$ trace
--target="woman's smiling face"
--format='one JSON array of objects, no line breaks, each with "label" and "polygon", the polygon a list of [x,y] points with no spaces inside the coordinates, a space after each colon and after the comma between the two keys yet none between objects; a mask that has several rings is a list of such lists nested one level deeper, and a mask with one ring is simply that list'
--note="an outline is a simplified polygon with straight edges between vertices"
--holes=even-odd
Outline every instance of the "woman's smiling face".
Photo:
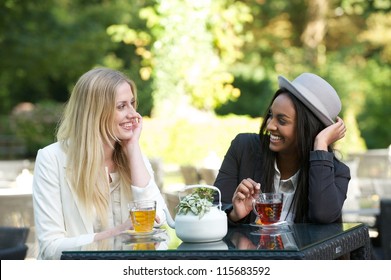
[{"label": "woman's smiling face", "polygon": [[296,117],[296,113],[294,105],[287,93],[282,93],[276,97],[271,106],[270,111],[268,117],[266,129],[270,134],[270,142],[269,147],[272,151],[282,153],[297,153],[296,125],[297,124]]},{"label": "woman's smiling face", "polygon": [[121,140],[129,140],[133,136],[134,124],[138,123],[137,113],[134,106],[136,101],[130,85],[124,81],[117,89],[116,98],[115,102],[114,125],[115,130],[114,131],[116,137]]}]

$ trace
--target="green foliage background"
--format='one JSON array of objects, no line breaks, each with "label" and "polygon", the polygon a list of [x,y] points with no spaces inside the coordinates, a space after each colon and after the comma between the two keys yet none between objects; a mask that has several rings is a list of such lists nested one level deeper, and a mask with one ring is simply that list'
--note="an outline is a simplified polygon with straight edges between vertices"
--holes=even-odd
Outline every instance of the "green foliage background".
[{"label": "green foliage background", "polygon": [[231,142],[236,135],[241,132],[251,132],[258,133],[261,121],[261,118],[251,118],[247,116],[241,116],[229,115],[222,117],[213,117],[194,119],[162,119],[150,118],[144,119],[144,125],[141,142],[142,147],[144,151],[148,156],[162,158],[165,163],[202,166],[205,158],[213,151],[222,160]]},{"label": "green foliage background", "polygon": [[[0,135],[15,137],[27,144],[28,157],[33,157],[36,149],[53,141],[54,128],[61,112],[52,106],[61,106],[67,100],[72,87],[81,74],[95,66],[107,66],[126,72],[138,85],[140,114],[152,117],[145,130],[145,149],[151,154],[158,154],[170,162],[199,161],[209,147],[223,154],[234,134],[247,129],[247,122],[254,121],[258,125],[250,127],[253,132],[258,130],[259,120],[277,87],[277,76],[281,74],[291,80],[302,72],[311,72],[321,75],[335,87],[342,99],[343,107],[341,114],[348,126],[348,135],[339,145],[344,153],[362,151],[368,148],[387,148],[391,142],[391,113],[389,109],[391,94],[391,2],[382,0],[365,1],[355,0],[299,0],[295,1],[229,0],[139,0],[55,1],[3,0],[0,6]],[[32,102],[35,106],[34,110],[16,115],[11,111],[21,102]],[[191,114],[211,117],[205,123],[194,121]],[[225,141],[223,145],[216,144],[220,141]],[[231,114],[239,116],[236,120]],[[151,133],[148,126],[153,126]]]}]

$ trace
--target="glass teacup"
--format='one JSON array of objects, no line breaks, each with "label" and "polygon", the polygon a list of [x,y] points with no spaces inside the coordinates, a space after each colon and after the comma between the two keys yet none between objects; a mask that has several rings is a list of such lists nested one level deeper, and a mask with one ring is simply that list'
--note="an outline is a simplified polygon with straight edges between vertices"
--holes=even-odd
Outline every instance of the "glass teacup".
[{"label": "glass teacup", "polygon": [[128,204],[130,216],[134,227],[135,232],[150,232],[153,230],[154,222],[156,214],[156,201],[150,200],[143,201],[133,201]]},{"label": "glass teacup", "polygon": [[283,193],[260,193],[257,199],[253,200],[253,208],[254,212],[258,217],[257,224],[264,225],[270,225],[279,222],[281,214],[282,209],[283,197]]}]

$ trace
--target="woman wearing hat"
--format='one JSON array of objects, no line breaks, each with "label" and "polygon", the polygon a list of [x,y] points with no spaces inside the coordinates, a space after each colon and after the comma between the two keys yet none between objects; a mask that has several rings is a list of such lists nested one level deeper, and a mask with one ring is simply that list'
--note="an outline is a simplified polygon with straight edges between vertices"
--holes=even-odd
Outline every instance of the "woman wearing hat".
[{"label": "woman wearing hat", "polygon": [[318,76],[310,73],[304,73],[291,82],[280,75],[278,79],[280,89],[275,94],[264,118],[259,133],[239,133],[232,142],[225,156],[214,185],[220,189],[222,194],[222,201],[231,223],[249,223],[254,222],[256,217],[252,210],[252,201],[259,192],[284,192],[284,199],[281,220],[299,223],[307,222],[322,223],[331,223],[341,221],[341,214],[350,178],[350,171],[348,167],[336,158],[331,147],[333,143],[345,136],[346,128],[342,119],[337,116],[341,109],[341,102],[334,88],[327,82]]}]

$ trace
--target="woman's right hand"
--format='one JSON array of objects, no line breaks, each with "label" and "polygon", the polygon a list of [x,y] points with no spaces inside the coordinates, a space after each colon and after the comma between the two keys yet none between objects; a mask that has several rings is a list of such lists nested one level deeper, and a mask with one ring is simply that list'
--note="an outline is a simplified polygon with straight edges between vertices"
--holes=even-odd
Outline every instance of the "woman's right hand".
[{"label": "woman's right hand", "polygon": [[120,234],[125,230],[133,229],[133,225],[130,218],[127,218],[125,222],[113,228],[100,232],[95,234],[94,239],[94,241],[98,241],[106,239],[111,237],[116,236]]},{"label": "woman's right hand", "polygon": [[243,179],[236,189],[232,198],[233,210],[229,214],[229,219],[234,222],[241,220],[251,212],[253,208],[252,203],[254,199],[256,199],[260,192],[260,184],[249,178]]},{"label": "woman's right hand", "polygon": [[117,235],[126,230],[132,229],[134,228],[130,218],[127,218],[125,222],[120,225],[119,225],[115,228],[116,230],[116,235]]}]

